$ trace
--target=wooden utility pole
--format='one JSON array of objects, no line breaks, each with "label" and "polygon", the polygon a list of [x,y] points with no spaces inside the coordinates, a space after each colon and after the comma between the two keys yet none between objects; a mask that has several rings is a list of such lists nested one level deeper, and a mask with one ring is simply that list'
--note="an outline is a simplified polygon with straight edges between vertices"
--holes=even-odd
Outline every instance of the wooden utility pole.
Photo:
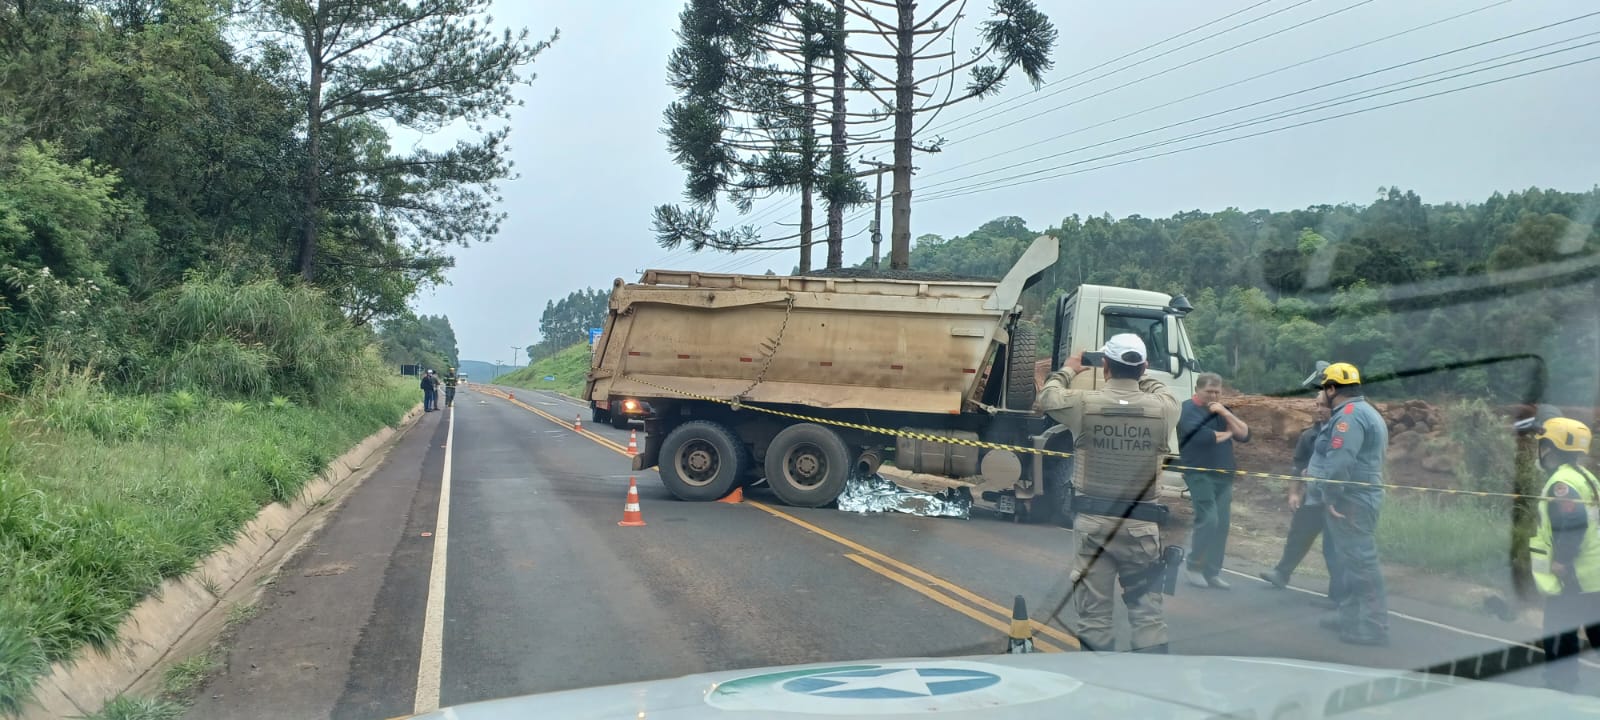
[{"label": "wooden utility pole", "polygon": [[882,163],[875,161],[862,161],[863,164],[874,168],[874,170],[862,172],[858,176],[872,174],[876,176],[876,184],[874,217],[872,229],[872,266],[874,270],[880,269],[880,246],[882,238],[881,226],[882,216],[883,184],[883,173],[892,172],[894,168],[893,163]]}]

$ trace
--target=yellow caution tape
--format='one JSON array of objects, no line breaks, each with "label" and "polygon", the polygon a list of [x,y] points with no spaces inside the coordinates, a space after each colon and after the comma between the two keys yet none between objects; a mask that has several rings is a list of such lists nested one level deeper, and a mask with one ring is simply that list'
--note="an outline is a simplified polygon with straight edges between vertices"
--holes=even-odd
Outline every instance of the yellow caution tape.
[{"label": "yellow caution tape", "polygon": [[[668,387],[630,375],[622,375],[624,379],[687,398],[728,405],[734,409],[748,409],[790,419],[851,429],[878,434],[966,446],[1064,458],[1072,458],[1075,453],[960,438],[949,437],[898,429],[885,428],[839,420],[809,416],[750,404],[737,400],[712,397]],[[1371,483],[1241,470],[1229,470],[1168,464],[1162,467],[1168,470],[1212,473],[1246,477],[1346,485],[1371,486]],[[1383,483],[1381,488],[1477,497],[1542,499],[1538,496],[1512,493],[1467,490]],[[1588,504],[1600,502],[1599,497]]]}]

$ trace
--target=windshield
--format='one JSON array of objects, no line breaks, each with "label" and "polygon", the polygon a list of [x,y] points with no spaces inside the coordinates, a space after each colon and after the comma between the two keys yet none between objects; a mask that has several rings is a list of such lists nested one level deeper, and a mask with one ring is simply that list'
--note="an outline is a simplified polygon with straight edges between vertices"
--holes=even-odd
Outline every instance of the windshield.
[{"label": "windshield", "polygon": [[[1600,448],[1592,442],[1600,399],[1600,8],[1591,0],[1244,0],[1096,3],[1061,0],[664,0],[617,2],[486,0],[39,0],[0,3],[0,718],[397,718],[497,699],[594,689],[545,700],[608,716],[921,713],[943,711],[1193,717],[1334,715],[1368,701],[1401,717],[1531,713],[1600,695]],[[1412,672],[1464,681],[1451,692],[1402,693]],[[521,706],[519,717],[579,716],[560,704]]]},{"label": "windshield", "polygon": [[1104,339],[1108,340],[1117,334],[1130,333],[1139,337],[1147,349],[1147,360],[1151,367],[1165,370],[1170,367],[1168,348],[1168,327],[1169,319],[1165,317],[1138,317],[1120,314],[1108,310],[1105,314],[1104,331]]}]

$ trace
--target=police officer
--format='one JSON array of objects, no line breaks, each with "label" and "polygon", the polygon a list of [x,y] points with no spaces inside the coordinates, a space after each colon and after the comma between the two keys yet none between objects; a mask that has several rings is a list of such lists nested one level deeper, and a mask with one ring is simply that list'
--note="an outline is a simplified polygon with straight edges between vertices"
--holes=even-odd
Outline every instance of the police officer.
[{"label": "police officer", "polygon": [[449,407],[453,406],[453,400],[455,396],[459,379],[454,368],[450,366],[443,378],[443,383],[445,390],[445,406]]},{"label": "police officer", "polygon": [[1549,474],[1538,503],[1538,526],[1529,544],[1532,574],[1536,586],[1545,597],[1542,644],[1546,655],[1545,680],[1551,689],[1573,692],[1578,680],[1578,662],[1570,658],[1580,651],[1579,631],[1586,635],[1591,645],[1600,648],[1600,505],[1600,481],[1582,465],[1589,452],[1592,437],[1590,428],[1576,420],[1558,417],[1544,420],[1537,433],[1540,467]]},{"label": "police officer", "polygon": [[1152,573],[1160,577],[1162,557],[1159,528],[1167,509],[1158,503],[1162,459],[1171,453],[1167,439],[1174,432],[1179,414],[1179,402],[1158,379],[1144,376],[1148,357],[1143,339],[1133,333],[1112,336],[1102,348],[1104,386],[1097,390],[1070,389],[1073,377],[1084,370],[1082,353],[1072,355],[1064,368],[1051,374],[1039,394],[1039,407],[1071,431],[1075,441],[1075,527],[1079,540],[1072,572],[1076,618],[1074,630],[1084,650],[1114,650],[1113,593],[1120,580],[1132,630],[1132,648],[1137,651],[1166,653],[1168,637],[1159,591],[1139,592],[1135,588],[1150,589]]},{"label": "police officer", "polygon": [[[1327,514],[1321,495],[1321,485],[1303,480],[1293,480],[1289,491],[1288,504],[1293,513],[1281,557],[1276,566],[1258,575],[1278,589],[1287,588],[1292,574],[1309,551],[1311,544],[1321,535],[1322,556],[1329,573],[1328,596],[1315,601],[1319,606],[1331,609],[1337,607],[1343,594],[1338,584],[1337,560],[1332,541],[1325,532]],[[1292,460],[1292,475],[1304,479],[1315,451],[1317,442],[1330,417],[1330,409],[1319,402],[1313,422],[1297,439]],[[1315,372],[1302,382],[1303,386],[1319,393],[1324,372],[1331,363],[1318,361]]]},{"label": "police officer", "polygon": [[1386,598],[1375,534],[1384,495],[1382,474],[1388,441],[1387,427],[1381,415],[1364,399],[1358,368],[1343,362],[1331,364],[1322,371],[1318,390],[1319,402],[1330,409],[1330,418],[1319,434],[1307,474],[1314,478],[1313,489],[1320,494],[1327,513],[1325,535],[1333,540],[1337,569],[1333,583],[1343,591],[1337,615],[1321,620],[1321,626],[1338,631],[1342,642],[1361,645],[1388,645],[1389,633]]}]

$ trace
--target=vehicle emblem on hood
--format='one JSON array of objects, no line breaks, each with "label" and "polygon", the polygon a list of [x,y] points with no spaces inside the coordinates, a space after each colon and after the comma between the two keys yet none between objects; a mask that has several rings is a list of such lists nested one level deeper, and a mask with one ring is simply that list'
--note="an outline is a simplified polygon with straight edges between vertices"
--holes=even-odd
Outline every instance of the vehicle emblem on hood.
[{"label": "vehicle emblem on hood", "polygon": [[1056,697],[1079,689],[1081,681],[1056,673],[967,661],[925,660],[893,663],[828,666],[739,678],[720,684],[705,696],[708,704],[723,710],[785,711],[826,715],[886,714],[1003,707]]}]

